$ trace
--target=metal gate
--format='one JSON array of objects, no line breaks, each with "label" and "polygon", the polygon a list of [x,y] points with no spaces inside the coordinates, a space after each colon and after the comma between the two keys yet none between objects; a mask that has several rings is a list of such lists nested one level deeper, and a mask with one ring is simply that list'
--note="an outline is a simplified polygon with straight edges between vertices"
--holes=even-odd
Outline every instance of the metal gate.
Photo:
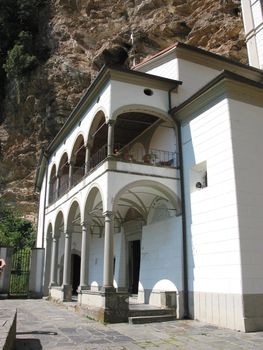
[{"label": "metal gate", "polygon": [[10,282],[9,293],[10,296],[25,297],[28,295],[29,285],[30,259],[31,253],[31,251],[27,250],[21,250],[13,254],[12,259],[12,265]]}]

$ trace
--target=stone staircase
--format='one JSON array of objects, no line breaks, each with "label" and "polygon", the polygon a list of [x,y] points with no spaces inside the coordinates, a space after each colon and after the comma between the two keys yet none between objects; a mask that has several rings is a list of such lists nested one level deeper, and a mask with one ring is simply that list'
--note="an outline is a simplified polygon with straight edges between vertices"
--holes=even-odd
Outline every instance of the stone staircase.
[{"label": "stone staircase", "polygon": [[146,304],[132,303],[130,300],[129,311],[129,315],[128,320],[129,324],[141,324],[145,323],[162,322],[176,320],[176,311],[175,309],[163,308],[152,306],[148,304]]}]

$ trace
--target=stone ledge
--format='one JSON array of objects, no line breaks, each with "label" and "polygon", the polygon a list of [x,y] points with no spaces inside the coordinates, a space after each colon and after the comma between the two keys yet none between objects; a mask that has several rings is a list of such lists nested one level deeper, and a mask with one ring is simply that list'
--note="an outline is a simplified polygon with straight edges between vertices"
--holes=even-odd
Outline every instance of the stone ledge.
[{"label": "stone ledge", "polygon": [[11,350],[15,349],[16,331],[16,322],[17,312],[16,310],[4,309],[0,309],[0,350]]}]

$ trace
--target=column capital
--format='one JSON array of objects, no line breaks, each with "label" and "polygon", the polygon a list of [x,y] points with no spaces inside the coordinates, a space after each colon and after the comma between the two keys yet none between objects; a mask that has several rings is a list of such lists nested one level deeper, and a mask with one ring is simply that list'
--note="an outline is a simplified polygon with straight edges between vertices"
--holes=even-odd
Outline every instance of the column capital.
[{"label": "column capital", "polygon": [[84,221],[83,220],[80,224],[82,228],[86,228],[87,230],[88,224],[88,223]]},{"label": "column capital", "polygon": [[116,120],[110,119],[109,119],[106,124],[108,125],[112,125],[110,126],[114,125]]},{"label": "column capital", "polygon": [[70,232],[68,231],[64,231],[65,238],[69,238],[70,236]]},{"label": "column capital", "polygon": [[109,220],[113,220],[112,219],[114,215],[113,211],[106,211],[101,214],[106,218],[104,219],[108,218]]}]

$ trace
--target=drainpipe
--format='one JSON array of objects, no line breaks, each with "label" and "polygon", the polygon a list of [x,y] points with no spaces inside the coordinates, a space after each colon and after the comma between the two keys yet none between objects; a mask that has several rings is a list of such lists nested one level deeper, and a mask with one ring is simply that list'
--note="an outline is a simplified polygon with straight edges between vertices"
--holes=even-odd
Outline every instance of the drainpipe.
[{"label": "drainpipe", "polygon": [[174,121],[177,128],[178,142],[179,160],[180,182],[181,193],[182,213],[182,232],[183,254],[183,279],[184,301],[184,317],[185,319],[189,318],[189,300],[188,293],[189,295],[188,280],[188,270],[187,247],[187,238],[186,215],[185,197],[184,186],[184,181],[183,158],[182,144],[181,129],[181,124],[171,112],[171,93],[174,89],[173,88],[169,90],[169,113]]},{"label": "drainpipe", "polygon": [[176,126],[177,124],[178,138],[179,161],[180,177],[181,192],[182,214],[182,222],[183,254],[183,274],[184,296],[184,318],[189,318],[189,302],[188,295],[189,291],[188,286],[188,270],[187,247],[187,239],[186,216],[185,199],[184,186],[184,180],[183,159],[182,144],[181,129],[181,125],[179,121],[175,120]]}]

